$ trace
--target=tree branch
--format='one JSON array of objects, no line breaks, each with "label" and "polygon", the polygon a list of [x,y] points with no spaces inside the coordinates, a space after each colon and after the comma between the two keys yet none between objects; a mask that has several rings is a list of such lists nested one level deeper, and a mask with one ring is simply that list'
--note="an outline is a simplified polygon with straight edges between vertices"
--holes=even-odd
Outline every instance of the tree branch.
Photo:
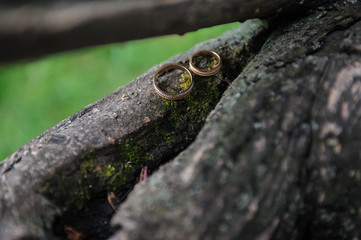
[{"label": "tree branch", "polygon": [[226,93],[208,119],[194,143],[173,161],[162,168],[143,184],[136,187],[125,203],[121,205],[112,223],[123,227],[114,238],[129,239],[356,239],[360,237],[361,222],[359,210],[361,206],[360,186],[361,126],[360,122],[361,102],[360,81],[361,3],[351,4],[337,4],[327,10],[319,10],[304,18],[279,27],[269,38],[258,55],[251,61]]},{"label": "tree branch", "polygon": [[[65,223],[77,226],[79,219],[81,231],[94,239],[104,239],[112,233],[109,224],[113,212],[107,200],[107,191],[114,191],[121,198],[135,183],[143,166],[147,166],[150,171],[157,169],[162,162],[170,160],[192,142],[207,116],[217,103],[226,87],[220,83],[223,78],[233,80],[263,43],[262,38],[268,24],[258,20],[246,22],[236,29],[217,39],[210,40],[199,45],[187,52],[171,59],[170,62],[178,62],[187,66],[187,59],[196,51],[202,49],[212,49],[218,52],[222,59],[223,67],[219,73],[211,77],[200,77],[194,76],[195,84],[191,93],[187,98],[177,101],[162,100],[153,90],[152,79],[157,66],[118,90],[61,122],[24,146],[7,159],[0,163],[0,196],[2,196],[0,208],[0,239],[11,239],[16,236],[31,236],[48,240],[54,231],[51,226],[58,214]],[[86,216],[87,221],[77,218],[81,216]],[[99,227],[98,222],[108,222]],[[40,223],[38,219],[47,219]]]},{"label": "tree branch", "polygon": [[[220,73],[210,78],[196,77],[194,90],[190,96],[181,101],[164,101],[155,94],[152,87],[152,78],[157,66],[127,85],[70,117],[24,146],[0,164],[0,239],[64,237],[64,225],[81,232],[89,239],[104,239],[112,235],[113,239],[353,239],[360,238],[361,220],[359,212],[360,205],[361,167],[359,161],[361,154],[360,118],[361,106],[360,79],[361,3],[336,1],[329,6],[315,10],[305,17],[293,20],[275,22],[277,29],[268,37],[267,23],[255,20],[247,22],[232,32],[197,46],[193,49],[170,60],[186,65],[188,57],[197,50],[205,48],[218,51],[224,64]],[[112,220],[114,226],[121,226],[114,235],[108,223],[114,213],[106,196],[124,196],[132,189],[143,166],[147,166],[154,174],[136,186]],[[226,77],[234,81],[231,87],[221,96],[226,87],[218,84]],[[170,159],[174,160],[157,170],[160,164]],[[213,110],[203,126],[205,119],[216,104]]]},{"label": "tree branch", "polygon": [[226,1],[220,0],[211,1],[171,0],[162,1],[154,0],[130,0],[114,1],[110,0],[100,1],[58,1],[48,1],[5,3],[0,4],[0,62],[12,61],[24,58],[36,57],[51,53],[102,44],[117,42],[169,34],[181,34],[201,28],[237,21],[242,21],[253,18],[264,18],[274,16],[293,7],[292,12],[294,13],[322,1],[314,1],[308,0],[299,2],[295,1],[279,0],[267,1],[259,0],[255,1],[237,0]]}]

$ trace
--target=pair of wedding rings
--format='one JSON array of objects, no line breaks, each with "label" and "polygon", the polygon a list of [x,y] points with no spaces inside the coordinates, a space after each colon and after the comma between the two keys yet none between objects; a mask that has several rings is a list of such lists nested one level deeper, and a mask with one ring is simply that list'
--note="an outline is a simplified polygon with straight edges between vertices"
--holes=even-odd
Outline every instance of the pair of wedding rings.
[{"label": "pair of wedding rings", "polygon": [[[197,75],[205,77],[213,75],[219,72],[221,68],[222,64],[220,56],[216,52],[208,50],[202,50],[193,54],[189,59],[189,70],[185,67],[180,64],[176,63],[172,63],[166,64],[159,68],[156,72],[153,79],[153,85],[157,94],[161,97],[168,100],[178,100],[183,98],[187,96],[191,91],[194,85],[194,83],[191,71]],[[177,93],[169,93],[161,89],[158,85],[157,80],[160,75],[168,70],[176,70],[176,69],[180,70],[189,76],[190,80],[190,84],[183,92]],[[201,69],[195,66],[194,59],[201,56],[209,56],[215,58],[215,62],[214,66],[210,69]]]}]

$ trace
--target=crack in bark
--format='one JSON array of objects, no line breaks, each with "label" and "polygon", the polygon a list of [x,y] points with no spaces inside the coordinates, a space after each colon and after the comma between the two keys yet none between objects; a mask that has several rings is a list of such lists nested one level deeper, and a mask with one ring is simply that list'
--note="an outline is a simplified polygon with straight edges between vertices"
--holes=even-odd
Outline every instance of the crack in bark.
[{"label": "crack in bark", "polygon": [[[361,185],[361,165],[354,168],[361,144],[360,139],[356,133],[361,131],[358,121],[359,99],[359,81],[358,56],[343,54],[341,44],[328,44],[342,36],[334,31],[340,26],[350,26],[350,45],[358,42],[361,24],[349,25],[360,17],[361,3],[340,4],[325,11],[316,11],[287,27],[283,26],[273,32],[258,54],[250,62],[236,59],[250,52],[245,46],[228,50],[222,47],[218,50],[229,60],[229,68],[225,67],[227,73],[235,74],[233,66],[243,62],[246,66],[208,117],[202,131],[194,130],[195,140],[180,153],[172,162],[163,166],[146,181],[135,188],[112,220],[114,226],[121,225],[122,229],[112,236],[136,239],[240,239],[299,239],[320,237],[346,239],[360,236],[361,222],[358,213],[360,198],[357,191]],[[112,119],[108,113],[116,106],[112,102],[122,95],[136,92],[143,86],[140,79],[136,79],[133,83],[116,93],[92,105],[84,115],[71,121],[65,130],[59,130],[66,121],[43,135],[48,146],[66,143],[76,145],[73,138],[64,138],[57,134],[65,134],[76,123],[95,115],[100,127],[96,128],[91,150],[83,151],[82,159],[60,159],[64,162],[69,160],[62,173],[83,172],[92,177],[114,176],[113,166],[108,167],[109,159],[113,164],[117,155],[125,154],[122,158],[134,161],[138,152],[144,158],[150,151],[157,158],[173,158],[162,155],[167,149],[178,145],[185,138],[163,134],[163,142],[152,145],[153,139],[149,134],[156,131],[156,124],[169,123],[166,133],[175,128],[180,132],[185,133],[187,118],[180,129],[172,124],[172,110],[162,109],[162,116],[155,116],[138,112],[141,121],[147,116],[153,123],[134,125],[134,119],[129,120],[131,132],[137,135],[113,133],[110,129],[121,131],[119,119]],[[32,218],[45,217],[48,221],[37,221],[43,227],[35,228],[31,225],[14,218],[19,212],[11,197],[16,190],[22,190],[14,179],[23,177],[13,173],[24,169],[43,145],[30,145],[43,138],[39,137],[0,166],[2,170],[13,165],[12,170],[0,175],[2,179],[10,178],[5,185],[0,185],[0,193],[7,199],[1,199],[2,217],[7,216],[5,223],[1,218],[0,230],[17,221],[17,227],[30,236],[46,239],[49,228],[48,224],[56,213],[46,213],[56,206],[31,190],[29,195],[33,200],[22,207],[21,213],[25,212]],[[335,111],[328,111],[327,105],[332,90],[338,90]],[[151,99],[146,106],[160,104],[146,88],[142,88],[145,99]],[[162,102],[172,108],[188,109],[184,103]],[[349,117],[345,118],[337,113],[342,110],[343,103],[351,105],[347,109]],[[23,178],[20,182],[39,187],[39,182]],[[230,40],[210,46],[228,46],[236,43]],[[96,200],[104,191],[99,184],[93,188],[101,188],[93,196]],[[24,158],[19,164],[12,165],[19,154]],[[349,85],[336,89],[343,79]],[[142,77],[150,80],[154,69]],[[177,62],[186,63],[186,56],[178,58]],[[47,168],[47,174],[41,173],[42,180],[51,174]],[[175,117],[187,115],[185,111],[179,111]],[[35,203],[40,206],[37,213],[32,209]],[[128,100],[135,104],[139,101],[139,97]],[[132,154],[125,157],[129,148],[133,149]],[[340,73],[346,74],[347,80],[340,78]],[[103,204],[108,204],[104,193]],[[170,153],[181,152],[171,148]],[[43,193],[52,189],[50,184]],[[44,159],[48,165],[52,159]],[[95,175],[88,174],[95,169]],[[155,108],[144,111],[154,112]],[[35,172],[34,168],[25,172]],[[128,163],[123,161],[121,168]],[[107,182],[113,178],[104,178]],[[99,110],[101,103],[104,109]],[[131,174],[136,175],[138,170]]]},{"label": "crack in bark", "polygon": [[[203,78],[195,76],[195,86],[190,96],[183,100],[174,102],[160,99],[150,88],[146,81],[152,77],[154,69],[134,81],[123,88],[89,106],[60,123],[37,138],[6,160],[2,166],[2,170],[14,163],[16,154],[20,154],[25,159],[16,169],[22,169],[23,165],[38,158],[44,154],[43,162],[50,157],[46,165],[56,162],[35,183],[30,179],[26,179],[34,186],[35,194],[44,196],[60,209],[60,213],[55,220],[54,232],[60,237],[65,237],[64,225],[76,230],[81,230],[88,239],[104,239],[110,236],[114,231],[109,224],[113,211],[106,200],[108,187],[117,193],[118,197],[125,196],[134,185],[137,177],[142,166],[147,166],[153,171],[162,163],[172,158],[192,142],[207,116],[219,100],[225,88],[216,86],[223,77],[231,78],[239,73],[244,66],[260,47],[265,39],[265,31],[267,24],[258,20],[245,22],[238,30],[227,34],[217,40],[211,40],[197,46],[189,52],[171,60],[186,65],[188,57],[200,48],[212,49],[217,51],[224,61],[222,71],[213,77]],[[18,186],[13,182],[14,188],[0,186],[0,191],[14,191]],[[147,103],[136,109],[131,109],[131,103],[137,103],[141,101]],[[9,171],[2,174],[2,178],[12,177],[16,171]],[[129,123],[126,130],[131,133],[125,134],[119,124]],[[131,95],[130,99],[119,99],[123,94]],[[39,230],[45,235],[50,234],[48,229]],[[121,113],[127,110],[131,110],[132,114],[126,115]],[[8,212],[15,211],[14,207],[8,206]],[[128,168],[130,174],[121,175]],[[73,147],[65,151],[59,148]],[[52,157],[52,147],[56,148]],[[136,121],[132,120],[133,114]],[[89,142],[85,145],[82,141]],[[119,101],[123,108],[119,107]],[[144,122],[145,117],[149,120]],[[75,127],[79,130],[74,132]],[[35,217],[38,212],[34,211]],[[141,90],[142,95],[138,94]]]},{"label": "crack in bark", "polygon": [[[308,237],[322,236],[316,231],[318,226],[326,237],[337,236],[343,239],[347,239],[352,236],[352,224],[347,225],[347,221],[358,223],[356,219],[351,220],[346,213],[332,220],[332,215],[323,214],[317,203],[318,189],[323,187],[322,180],[313,172],[320,169],[320,174],[334,174],[317,166],[317,148],[321,141],[334,140],[330,143],[335,144],[335,139],[318,139],[317,132],[313,129],[314,121],[324,116],[320,113],[327,94],[323,81],[327,77],[328,82],[332,81],[330,59],[339,52],[333,50],[328,53],[329,58],[316,55],[323,48],[314,48],[315,44],[322,40],[327,41],[325,33],[332,33],[337,26],[349,26],[349,20],[338,23],[337,17],[343,14],[348,15],[359,16],[360,3],[356,7],[345,8],[338,6],[328,10],[321,22],[316,21],[317,11],[283,32],[275,30],[260,52],[248,65],[234,83],[208,120],[197,139],[184,153],[176,158],[175,163],[168,164],[146,184],[149,190],[142,186],[134,191],[113,220],[115,224],[121,224],[124,228],[120,233],[126,239],[145,239],[151,235],[161,239],[166,239],[170,236],[174,239],[220,238],[227,239],[241,238],[248,239],[268,238],[277,239],[301,239]],[[265,143],[269,150],[260,157],[250,146],[257,145],[262,146],[261,135],[266,137]],[[185,183],[180,179],[167,179],[163,176],[179,171],[179,175],[192,173]],[[264,128],[260,131],[261,137],[252,127],[257,116],[265,122],[256,126]],[[155,196],[149,197],[157,189],[162,189],[165,198]],[[327,231],[334,227],[341,231],[334,236]],[[266,166],[266,172],[259,174],[256,167]],[[326,197],[332,206],[334,199],[342,196]],[[186,172],[182,168],[188,164],[194,169]],[[324,216],[330,225],[329,227],[322,226]],[[343,205],[336,205],[334,214],[342,209]],[[200,189],[195,193],[188,193],[189,189]],[[186,231],[179,231],[184,225],[188,223]],[[276,226],[276,230],[268,229],[269,225]],[[240,208],[236,205],[248,199]],[[248,91],[239,87],[249,85]],[[263,109],[256,106],[267,105]],[[223,172],[227,172],[226,176],[222,178]],[[339,71],[340,64],[334,70]],[[201,142],[205,138],[210,142]],[[149,226],[157,226],[156,230]],[[358,19],[347,17],[343,19]],[[232,123],[234,128],[228,126]]]}]

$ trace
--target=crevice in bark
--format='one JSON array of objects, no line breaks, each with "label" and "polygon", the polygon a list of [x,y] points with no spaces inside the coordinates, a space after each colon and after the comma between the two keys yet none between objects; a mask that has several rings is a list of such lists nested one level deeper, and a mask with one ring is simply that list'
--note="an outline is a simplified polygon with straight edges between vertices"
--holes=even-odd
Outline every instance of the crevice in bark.
[{"label": "crevice in bark", "polygon": [[[226,78],[231,81],[241,73],[244,67],[260,50],[270,31],[266,31],[254,37],[250,43],[234,51],[226,47],[219,51],[223,62],[222,71],[214,77],[206,78],[195,76],[195,85],[191,95],[184,100],[176,101],[163,100],[168,108],[172,109],[161,116],[161,120],[152,126],[146,126],[125,139],[121,139],[115,144],[119,147],[100,150],[84,156],[83,165],[66,175],[70,177],[80,173],[91,175],[86,179],[93,179],[88,182],[82,182],[80,189],[75,180],[70,181],[68,185],[76,185],[75,189],[71,190],[69,195],[81,195],[83,200],[78,203],[66,198],[66,194],[58,195],[59,189],[51,186],[61,184],[50,180],[44,182],[44,191],[39,192],[66,209],[61,215],[57,217],[53,232],[56,237],[66,238],[65,225],[84,234],[87,239],[105,239],[109,237],[119,228],[110,227],[110,221],[114,212],[107,200],[107,191],[114,191],[117,197],[123,201],[138,182],[140,170],[143,166],[147,166],[150,174],[156,171],[163,164],[172,159],[193,142],[204,123],[207,116],[219,101],[223,93],[229,86],[220,80]],[[106,174],[101,166],[115,164],[121,159],[130,160],[122,155],[124,146],[130,150],[136,149],[137,153],[146,157],[134,166],[132,172],[128,175],[126,185],[122,184],[112,187],[108,180],[103,180],[99,174]],[[92,184],[97,181],[106,181],[102,184]],[[89,163],[90,169],[99,168],[94,172],[89,172]],[[60,176],[56,178],[50,177],[57,180],[65,178]],[[84,181],[81,177],[73,179]],[[54,188],[56,193],[48,192]],[[64,170],[60,170],[59,174],[64,174]],[[211,92],[213,97],[206,96]],[[123,162],[123,167],[128,163]],[[91,194],[92,190],[97,194]],[[204,103],[201,99],[205,99]]]},{"label": "crevice in bark", "polygon": [[[267,23],[259,20],[252,20],[244,23],[238,28],[225,34],[219,38],[204,42],[188,52],[177,56],[168,61],[187,65],[188,57],[199,49],[208,49],[218,51],[224,64],[222,70],[214,76],[205,78],[194,76],[195,85],[190,95],[186,98],[179,101],[170,101],[162,99],[154,93],[151,83],[155,68],[151,69],[146,73],[125,86],[92,104],[61,122],[24,146],[0,164],[0,175],[1,179],[0,192],[3,197],[1,203],[0,238],[29,237],[47,239],[54,235],[65,238],[65,226],[85,234],[88,239],[100,239],[108,237],[114,229],[109,226],[110,218],[113,212],[107,201],[107,191],[115,192],[120,199],[129,192],[137,181],[141,169],[146,165],[152,172],[161,164],[171,159],[190,144],[198,133],[210,111],[215,107],[228,85],[220,83],[223,78],[234,79],[262,45],[266,35]],[[19,202],[25,194],[29,200],[24,205]],[[174,82],[173,78],[168,73],[163,76]],[[12,227],[16,227],[17,231],[7,231]],[[48,219],[45,223],[37,219]],[[22,211],[27,213],[25,217],[21,215]]]},{"label": "crevice in bark", "polygon": [[[166,167],[161,169],[157,176],[135,190],[113,220],[113,224],[122,224],[123,228],[114,238],[121,236],[131,239],[151,239],[154,235],[161,239],[196,239],[204,238],[215,239],[302,239],[358,239],[356,228],[359,223],[359,196],[356,192],[360,183],[360,172],[351,166],[359,151],[349,155],[349,148],[360,146],[359,138],[355,138],[339,115],[341,106],[337,103],[334,114],[328,113],[328,97],[334,93],[341,103],[348,97],[352,104],[346,113],[358,118],[352,98],[359,100],[358,96],[348,93],[359,89],[359,68],[360,62],[338,56],[340,52],[327,42],[333,40],[340,47],[337,29],[348,26],[359,17],[360,3],[348,6],[342,3],[324,12],[317,11],[285,28],[278,29],[269,38],[261,51],[246,68],[225,96],[195,142],[181,155]],[[182,171],[177,178],[166,178],[176,171]],[[161,190],[162,196],[149,196]],[[359,129],[359,124],[354,122],[354,131]],[[349,190],[351,184],[355,185],[353,191]],[[319,137],[322,130],[326,136]]]},{"label": "crevice in bark", "polygon": [[[209,117],[205,124],[198,122],[199,118],[190,118],[200,127],[195,129],[193,138],[189,138],[189,112],[191,102],[197,102],[198,107],[202,106],[197,98],[176,102],[154,100],[154,95],[147,95],[152,101],[145,106],[164,106],[160,116],[153,118],[151,123],[139,124],[132,128],[134,135],[112,135],[111,129],[117,129],[108,118],[100,121],[102,126],[91,130],[100,136],[113,137],[112,143],[100,145],[95,140],[91,146],[98,146],[85,152],[81,160],[74,158],[75,164],[68,164],[69,169],[53,168],[68,173],[66,177],[73,177],[73,183],[78,184],[76,174],[85,173],[86,178],[82,179],[82,187],[97,182],[91,188],[94,193],[89,200],[86,190],[81,195],[74,187],[73,196],[80,196],[79,206],[63,197],[59,198],[50,191],[56,183],[67,184],[60,176],[58,182],[43,181],[38,192],[59,203],[50,206],[68,206],[62,213],[64,218],[58,218],[59,226],[69,219],[74,219],[73,228],[83,227],[84,219],[91,221],[91,217],[79,213],[87,207],[95,216],[92,227],[98,229],[87,238],[108,237],[114,229],[98,227],[109,220],[98,215],[109,213],[101,207],[107,205],[106,191],[114,191],[120,196],[127,193],[137,181],[141,167],[153,163],[161,164],[181,152],[173,161],[158,170],[148,181],[135,187],[112,220],[113,226],[122,225],[122,231],[116,231],[113,239],[160,239],[292,239],[347,239],[358,238],[360,198],[358,192],[361,176],[359,160],[360,139],[356,132],[360,132],[359,118],[360,60],[351,52],[359,48],[361,26],[349,24],[360,16],[360,3],[344,3],[340,1],[339,5],[315,11],[303,19],[298,19],[290,25],[278,27],[263,45],[261,50],[246,66]],[[247,54],[247,45],[228,49],[224,46],[235,42],[228,42],[217,49],[225,59],[224,71],[239,75],[231,69],[242,61],[242,56]],[[24,169],[26,162],[37,163],[23,153],[24,160],[14,165],[15,157],[7,161],[1,168],[12,167],[3,177],[19,177],[13,173]],[[4,203],[4,213],[13,221],[25,222],[11,217],[19,211],[9,197]],[[129,161],[132,166],[131,176],[125,184],[114,168],[125,169]],[[68,139],[63,134],[52,134],[47,143],[60,144]],[[7,181],[4,192],[19,189],[14,181]],[[349,37],[338,32],[340,26],[352,26]],[[50,222],[53,215],[30,211],[24,208],[32,216],[48,216]],[[187,150],[174,149],[186,140]],[[328,102],[331,95],[338,99],[332,107]],[[72,217],[70,209],[74,210],[83,219]],[[64,237],[64,225],[55,232]],[[156,128],[166,130],[155,138]],[[201,118],[203,121],[213,107],[212,105]],[[88,233],[89,228],[82,228],[81,232]],[[155,170],[157,165],[149,165],[150,169]],[[44,204],[38,210],[47,210]],[[346,54],[341,51],[354,49]],[[94,108],[82,118],[94,112]],[[143,161],[136,161],[140,155]],[[186,60],[176,61],[186,64]],[[154,113],[156,108],[147,111]],[[14,209],[8,212],[9,205]],[[98,231],[106,233],[103,237]],[[207,85],[206,89],[215,89]]]}]

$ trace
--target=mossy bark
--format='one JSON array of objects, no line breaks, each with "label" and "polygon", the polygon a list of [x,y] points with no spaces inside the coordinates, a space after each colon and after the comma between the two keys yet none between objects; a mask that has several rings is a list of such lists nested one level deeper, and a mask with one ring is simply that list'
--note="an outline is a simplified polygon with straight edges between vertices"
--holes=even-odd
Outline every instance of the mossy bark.
[{"label": "mossy bark", "polygon": [[196,140],[172,162],[164,166],[147,181],[137,186],[120,208],[112,223],[123,227],[113,239],[361,239],[361,196],[360,191],[361,125],[360,121],[361,105],[361,59],[360,55],[361,31],[361,2],[340,2],[312,12],[307,16],[288,23],[279,23],[279,27],[271,34],[261,50],[236,79],[207,120]]},{"label": "mossy bark", "polygon": [[[141,168],[146,165],[154,174],[147,180],[137,185],[112,220],[114,227],[121,226],[114,235],[114,239],[359,239],[361,198],[358,191],[361,177],[359,160],[361,155],[360,118],[360,81],[361,3],[354,1],[334,1],[297,19],[283,18],[272,20],[272,34],[266,22],[256,20],[248,21],[239,28],[216,39],[208,41],[168,61],[186,65],[190,55],[200,49],[216,50],[221,56],[223,64],[221,72],[210,78],[195,77],[195,85],[191,95],[180,101],[163,100],[152,89],[152,78],[158,65],[127,85],[68,118],[24,146],[0,164],[0,239],[7,239],[64,237],[64,225],[68,225],[81,232],[89,239],[104,239],[115,233],[108,223],[114,212],[107,200],[107,191],[114,191],[120,198],[128,193],[137,181]],[[232,86],[223,94],[226,86],[219,83],[224,78],[234,80]],[[159,165],[172,160],[158,170]]]},{"label": "mossy bark", "polygon": [[[114,212],[107,201],[107,191],[114,191],[120,199],[134,186],[141,170],[145,165],[152,173],[163,163],[169,161],[192,142],[203,125],[207,116],[218,102],[227,86],[222,83],[223,77],[232,80],[241,72],[245,65],[260,48],[267,30],[267,23],[259,20],[251,20],[218,38],[200,44],[189,51],[171,59],[167,62],[176,62],[187,66],[189,56],[200,49],[212,49],[220,54],[224,68],[214,76],[208,77],[194,76],[194,87],[190,95],[183,99],[176,101],[164,100],[155,93],[152,84],[152,79],[158,65],[132,82],[63,121],[24,146],[7,159],[0,163],[1,184],[0,191],[2,198],[0,225],[0,238],[5,239],[17,236],[24,236],[47,239],[54,234],[64,236],[64,224],[87,234],[88,239],[103,239],[110,236],[112,230],[109,226],[110,219]],[[17,200],[23,198],[24,188],[27,194],[43,200],[38,203],[26,203],[19,213]],[[49,219],[44,223],[34,222],[32,218]],[[51,226],[55,221],[57,226],[55,231]],[[51,209],[48,213],[45,209]]]}]

